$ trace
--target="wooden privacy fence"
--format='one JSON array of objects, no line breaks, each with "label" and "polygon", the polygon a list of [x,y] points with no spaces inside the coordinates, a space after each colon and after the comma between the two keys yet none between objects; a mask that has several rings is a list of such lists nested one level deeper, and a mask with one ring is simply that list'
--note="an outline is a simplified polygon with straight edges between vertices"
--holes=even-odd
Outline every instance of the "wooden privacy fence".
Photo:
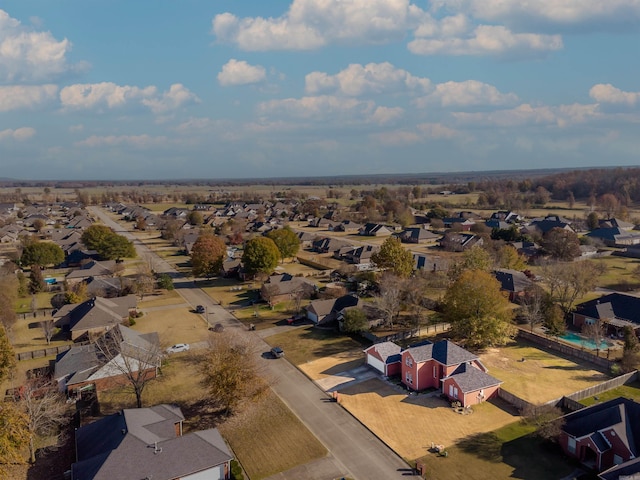
[{"label": "wooden privacy fence", "polygon": [[590,351],[570,346],[566,344],[548,337],[520,329],[518,332],[518,337],[524,339],[560,353],[564,355],[589,362],[608,370],[616,362],[604,358],[600,358]]},{"label": "wooden privacy fence", "polygon": [[72,345],[65,345],[49,347],[46,348],[17,353],[15,356],[16,360],[20,361],[38,358],[42,358],[59,354],[68,350],[73,346],[87,345],[90,342],[77,342]]}]

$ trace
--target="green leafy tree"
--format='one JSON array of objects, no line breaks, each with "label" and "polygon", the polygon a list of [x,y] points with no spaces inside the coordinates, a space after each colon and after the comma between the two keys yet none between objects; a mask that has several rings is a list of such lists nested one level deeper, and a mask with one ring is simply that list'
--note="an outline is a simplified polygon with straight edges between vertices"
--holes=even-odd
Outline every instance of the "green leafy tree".
[{"label": "green leafy tree", "polygon": [[174,290],[174,285],[173,280],[169,274],[166,273],[162,273],[157,276],[157,284],[159,288],[168,290],[169,291]]},{"label": "green leafy tree", "polygon": [[40,266],[36,264],[31,266],[29,289],[30,293],[33,294],[38,293],[44,291],[46,287],[46,283]]},{"label": "green leafy tree", "polygon": [[562,309],[558,304],[552,304],[546,309],[545,314],[544,325],[546,326],[547,332],[550,336],[557,337],[564,335],[566,331],[566,323],[564,317],[564,313]]},{"label": "green leafy tree", "polygon": [[281,260],[295,256],[299,249],[300,245],[300,240],[296,234],[288,227],[270,231],[265,235],[275,243],[280,253]]},{"label": "green leafy tree", "polygon": [[586,221],[587,223],[587,228],[591,231],[597,229],[599,226],[599,220],[598,215],[595,211],[588,213]]},{"label": "green leafy tree", "polygon": [[21,258],[21,264],[30,266],[35,264],[43,266],[53,265],[57,265],[63,262],[65,257],[63,250],[56,243],[46,242],[38,242],[25,246]]},{"label": "green leafy tree", "polygon": [[204,221],[202,213],[198,211],[194,210],[193,210],[191,211],[190,211],[187,217],[187,220],[191,226],[200,226],[202,225]]},{"label": "green leafy tree", "polygon": [[246,242],[242,258],[242,262],[245,268],[250,275],[262,274],[265,275],[271,274],[277,266],[280,256],[280,252],[277,246],[273,240],[267,237],[255,237]]},{"label": "green leafy tree", "polygon": [[572,260],[581,254],[579,240],[576,234],[572,231],[556,227],[547,232],[543,238],[541,245],[553,258],[566,261]]},{"label": "green leafy tree", "polygon": [[350,308],[345,311],[343,318],[342,331],[350,333],[357,333],[368,330],[369,326],[366,314],[363,309],[359,308]]},{"label": "green leafy tree", "polygon": [[493,259],[488,251],[480,246],[476,245],[464,252],[461,260],[453,264],[450,268],[448,273],[451,280],[456,280],[464,272],[470,270],[475,270],[487,272],[490,271],[493,265]]},{"label": "green leafy tree", "polygon": [[499,282],[490,274],[481,270],[466,270],[460,276],[447,290],[444,297],[443,306],[444,317],[451,325],[451,332],[455,338],[464,340],[467,346],[471,348],[484,348],[489,346],[502,345],[515,335],[516,329],[512,322],[513,313],[508,300],[501,291]]},{"label": "green leafy tree", "polygon": [[192,272],[194,276],[198,277],[203,276],[207,277],[217,275],[220,271],[222,267],[226,253],[226,246],[223,240],[219,237],[208,231],[203,231],[198,237],[192,248],[191,254]]},{"label": "green leafy tree", "polygon": [[132,242],[125,237],[117,234],[115,234],[107,239],[98,252],[101,257],[107,260],[114,260],[119,261],[123,258],[134,258],[136,254],[135,248]]},{"label": "green leafy tree", "polygon": [[85,246],[89,249],[99,251],[104,241],[115,233],[109,227],[102,225],[90,225],[82,234],[81,239]]},{"label": "green leafy tree", "polygon": [[498,250],[497,254],[498,260],[498,264],[500,268],[511,269],[521,271],[526,268],[526,261],[525,257],[519,254],[515,248],[509,245],[504,245]]},{"label": "green leafy tree", "polygon": [[412,253],[402,246],[400,239],[393,237],[389,237],[382,244],[379,251],[373,254],[371,258],[372,262],[378,267],[386,270],[400,277],[405,278],[409,277],[413,270],[414,263]]}]

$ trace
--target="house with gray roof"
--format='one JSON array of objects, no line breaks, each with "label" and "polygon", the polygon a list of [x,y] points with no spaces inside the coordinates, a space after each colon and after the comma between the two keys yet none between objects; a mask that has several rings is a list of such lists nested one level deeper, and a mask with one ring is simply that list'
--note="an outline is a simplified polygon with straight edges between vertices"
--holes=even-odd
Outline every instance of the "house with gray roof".
[{"label": "house with gray roof", "polygon": [[500,282],[501,290],[508,293],[510,302],[515,302],[520,298],[524,296],[526,291],[533,283],[524,273],[516,270],[508,269],[498,269],[494,271],[495,278]]},{"label": "house with gray roof", "polygon": [[125,409],[78,429],[75,434],[76,460],[71,469],[71,480],[138,480],[142,479],[165,480],[194,480],[199,479],[226,480],[230,479],[230,461],[234,458],[217,428],[184,434],[183,425],[184,417],[179,407],[163,404],[149,408]]},{"label": "house with gray roof", "polygon": [[609,479],[637,478],[633,476],[627,477],[615,474],[616,470],[620,474],[624,472],[631,475],[640,473],[640,466],[637,461],[640,451],[640,404],[632,400],[620,397],[612,400],[590,406],[564,416],[564,423],[559,439],[559,444],[568,456],[577,460],[588,467],[602,473],[600,478]]},{"label": "house with gray roof", "polygon": [[305,307],[307,319],[318,325],[326,325],[332,322],[338,322],[341,312],[350,307],[358,307],[362,306],[362,300],[354,295],[345,295],[336,299],[316,300],[312,301],[307,307]]},{"label": "house with gray roof", "polygon": [[433,232],[427,229],[423,228],[415,227],[407,228],[397,235],[402,243],[423,244],[434,244],[440,239],[442,235]]},{"label": "house with gray roof", "polygon": [[115,260],[101,261],[91,260],[80,267],[80,268],[72,270],[66,277],[67,285],[74,285],[91,278],[99,278],[112,276],[116,268],[116,264]]},{"label": "house with gray roof", "polygon": [[118,325],[98,338],[93,344],[75,346],[68,350],[57,355],[54,368],[54,378],[58,385],[59,391],[65,392],[70,396],[75,396],[85,388],[92,388],[98,391],[103,391],[116,386],[128,384],[127,375],[142,378],[155,378],[161,362],[161,354],[157,332],[142,334],[122,325]]},{"label": "house with gray roof", "polygon": [[629,326],[635,330],[640,329],[640,298],[635,296],[622,293],[614,292],[589,301],[583,302],[577,305],[572,315],[572,322],[575,327],[580,328],[586,324],[593,324],[599,321],[606,326],[608,335],[623,336],[623,330],[625,326]]},{"label": "house with gray roof", "polygon": [[273,305],[286,301],[292,300],[300,296],[300,298],[310,298],[317,290],[317,286],[311,281],[303,277],[299,277],[285,273],[281,275],[271,275],[261,287],[261,298]]},{"label": "house with gray roof", "polygon": [[441,340],[434,343],[426,341],[410,346],[401,352],[401,381],[410,390],[421,391],[429,389],[439,389],[452,401],[458,401],[463,407],[476,404],[496,396],[502,382],[488,374],[487,369],[477,356],[448,340]]},{"label": "house with gray roof", "polygon": [[79,304],[71,304],[65,305],[52,315],[56,327],[61,328],[64,332],[68,332],[73,342],[98,336],[117,325],[127,321],[130,315],[135,314],[137,305],[137,299],[135,295],[128,295],[123,297],[109,298],[96,297]]}]

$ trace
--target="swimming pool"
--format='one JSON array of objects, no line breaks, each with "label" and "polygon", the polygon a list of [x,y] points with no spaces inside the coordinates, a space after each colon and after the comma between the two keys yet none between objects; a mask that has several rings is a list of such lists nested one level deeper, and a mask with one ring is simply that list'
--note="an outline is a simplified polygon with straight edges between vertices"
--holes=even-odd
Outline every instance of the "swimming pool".
[{"label": "swimming pool", "polygon": [[[578,346],[587,348],[591,350],[596,350],[597,348],[595,342],[580,335],[572,332],[564,335],[559,338],[571,343],[575,344]],[[614,346],[614,344],[606,341],[602,341],[600,345],[600,350],[606,349]]]}]

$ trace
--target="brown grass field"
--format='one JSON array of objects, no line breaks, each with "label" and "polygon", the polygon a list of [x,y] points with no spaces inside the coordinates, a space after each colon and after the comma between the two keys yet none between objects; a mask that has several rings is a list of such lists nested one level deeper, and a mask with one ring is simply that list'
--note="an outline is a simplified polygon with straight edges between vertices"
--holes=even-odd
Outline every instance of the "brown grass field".
[{"label": "brown grass field", "polygon": [[363,364],[364,360],[364,354],[361,348],[349,350],[324,357],[298,365],[298,368],[310,378],[314,380],[320,380],[329,376],[355,368]]},{"label": "brown grass field", "polygon": [[511,408],[504,407],[501,403],[486,402],[473,407],[474,413],[470,415],[462,415],[453,411],[448,403],[438,397],[429,397],[425,395],[407,395],[406,391],[376,379],[371,379],[340,391],[340,403],[402,457],[411,460],[422,457],[430,447],[432,442],[449,447],[459,440],[475,433],[491,431],[518,420]]},{"label": "brown grass field", "polygon": [[300,366],[309,362],[331,356],[343,354],[350,355],[354,352],[361,351],[363,347],[361,343],[348,336],[315,329],[312,326],[307,328],[299,328],[267,337],[265,341],[273,346],[278,345],[282,347],[288,360],[295,365]]},{"label": "brown grass field", "polygon": [[597,370],[591,365],[586,363],[582,364],[550,353],[525,342],[517,342],[501,348],[489,349],[479,356],[491,375],[503,381],[502,388],[533,404],[539,404],[549,401],[602,382],[610,378],[607,374]]},{"label": "brown grass field", "polygon": [[138,302],[138,309],[168,306],[175,305],[181,305],[185,304],[184,299],[175,290],[171,291],[159,290],[153,294],[145,296],[142,302]]},{"label": "brown grass field", "polygon": [[251,480],[258,480],[325,456],[327,452],[324,447],[274,393],[269,390],[266,396],[250,406],[247,410],[220,426],[221,432],[230,445]]},{"label": "brown grass field", "polygon": [[147,312],[141,317],[137,319],[133,329],[143,333],[158,332],[162,347],[178,343],[193,343],[206,340],[209,334],[207,325],[202,316],[194,313],[187,307],[177,307],[167,306],[167,307]]},{"label": "brown grass field", "polygon": [[59,335],[53,337],[49,346],[47,343],[44,334],[39,324],[42,320],[51,319],[51,317],[38,316],[37,318],[33,318],[30,314],[24,320],[21,315],[12,327],[8,337],[12,343],[15,353],[19,353],[34,350],[50,347],[55,347],[73,343],[63,338],[63,336]]}]

